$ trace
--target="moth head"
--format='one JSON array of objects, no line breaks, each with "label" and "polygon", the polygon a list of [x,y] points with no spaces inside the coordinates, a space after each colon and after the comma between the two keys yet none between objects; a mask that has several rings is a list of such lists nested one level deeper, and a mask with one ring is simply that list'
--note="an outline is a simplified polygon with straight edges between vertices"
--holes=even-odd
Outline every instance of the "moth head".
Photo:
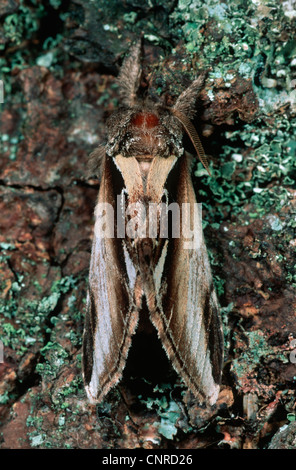
[{"label": "moth head", "polygon": [[107,123],[108,137],[108,143],[106,148],[107,154],[112,155],[120,153],[126,156],[144,153],[158,154],[164,157],[174,154],[179,157],[183,152],[182,139],[185,130],[192,142],[200,160],[209,173],[209,167],[208,162],[198,135],[191,121],[195,114],[196,100],[204,84],[206,73],[202,73],[178,98],[174,106],[169,107],[163,102],[156,103],[147,97],[147,87],[142,87],[143,73],[141,64],[142,52],[142,41],[139,41],[132,47],[128,56],[124,61],[118,77],[119,90],[122,107],[110,117]]}]

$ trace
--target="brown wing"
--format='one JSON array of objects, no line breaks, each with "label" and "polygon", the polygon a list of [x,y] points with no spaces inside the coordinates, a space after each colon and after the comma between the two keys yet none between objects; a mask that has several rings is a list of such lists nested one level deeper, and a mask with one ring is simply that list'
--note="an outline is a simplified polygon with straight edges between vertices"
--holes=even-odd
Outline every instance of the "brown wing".
[{"label": "brown wing", "polygon": [[[196,396],[207,399],[211,405],[216,401],[219,391],[223,358],[223,336],[218,303],[214,288],[208,256],[203,236],[201,215],[196,200],[189,169],[189,163],[185,154],[180,160],[177,169],[176,199],[181,209],[181,220],[184,225],[180,238],[171,238],[167,243],[165,256],[162,268],[157,266],[156,271],[161,271],[161,280],[155,283],[158,308],[151,315],[151,320],[157,329],[160,338],[168,356],[177,372],[181,375],[187,385]],[[184,226],[188,228],[190,223],[193,234],[190,247],[184,231]],[[192,225],[195,212],[195,226]],[[188,212],[188,205],[181,205],[190,203]]]},{"label": "brown wing", "polygon": [[[110,389],[120,380],[131,342],[131,336],[135,331],[138,320],[138,312],[133,300],[133,292],[136,275],[121,238],[117,238],[113,231],[116,226],[116,209],[117,197],[124,189],[123,180],[112,159],[106,157],[104,162],[102,179],[95,213],[96,219],[91,259],[89,279],[89,287],[83,344],[83,373],[86,391],[91,403],[99,402]],[[113,234],[115,238],[109,238]]]}]

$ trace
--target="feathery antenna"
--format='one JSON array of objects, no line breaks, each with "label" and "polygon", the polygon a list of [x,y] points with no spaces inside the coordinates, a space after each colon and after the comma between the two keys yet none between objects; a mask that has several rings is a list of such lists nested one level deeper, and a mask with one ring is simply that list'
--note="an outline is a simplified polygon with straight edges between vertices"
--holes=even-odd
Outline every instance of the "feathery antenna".
[{"label": "feathery antenna", "polygon": [[120,88],[119,92],[120,92],[121,103],[128,107],[133,107],[137,100],[137,93],[138,89],[139,89],[142,71],[141,63],[142,47],[142,38],[138,41],[132,46],[129,55],[125,58],[123,63],[117,80]]},{"label": "feathery antenna", "polygon": [[194,126],[190,120],[179,110],[174,108],[170,108],[173,115],[180,121],[184,128],[192,143],[201,162],[208,173],[211,177],[211,174],[209,168],[209,163],[204,151],[203,147],[198,134]]}]

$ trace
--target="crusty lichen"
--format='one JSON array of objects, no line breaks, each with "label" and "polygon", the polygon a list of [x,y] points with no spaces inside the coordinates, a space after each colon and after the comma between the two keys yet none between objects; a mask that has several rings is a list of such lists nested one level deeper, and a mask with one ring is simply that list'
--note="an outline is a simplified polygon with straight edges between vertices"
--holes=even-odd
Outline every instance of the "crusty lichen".
[{"label": "crusty lichen", "polygon": [[[0,77],[5,83],[5,108],[10,103],[21,103],[26,100],[14,79],[22,69],[36,66],[61,78],[66,67],[89,73],[87,67],[100,67],[111,82],[123,55],[132,41],[143,32],[155,94],[159,95],[169,91],[174,98],[201,70],[209,70],[201,101],[214,111],[202,120],[203,109],[199,109],[196,121],[205,147],[211,159],[211,178],[196,162],[194,176],[199,201],[203,202],[205,231],[209,247],[215,282],[222,305],[227,350],[231,351],[231,372],[238,391],[256,390],[264,395],[264,381],[257,383],[256,371],[268,371],[269,359],[285,364],[285,357],[280,347],[269,342],[270,337],[256,329],[247,330],[253,318],[248,316],[245,334],[238,335],[244,321],[237,308],[235,295],[227,301],[224,296],[230,282],[224,269],[223,253],[218,249],[222,239],[221,230],[230,230],[234,226],[252,226],[254,221],[265,218],[266,224],[264,233],[275,251],[272,256],[281,273],[276,280],[279,293],[283,283],[296,288],[296,274],[292,254],[295,235],[295,164],[296,134],[295,116],[296,44],[294,26],[296,15],[292,2],[285,1],[277,5],[258,0],[222,2],[218,0],[184,0],[165,2],[155,0],[122,2],[99,0],[91,2],[66,2],[55,0],[41,2],[20,0],[19,5],[1,18]],[[25,259],[26,263],[56,268],[51,289],[46,288],[24,268],[22,272],[11,271],[10,258],[18,249],[9,239],[1,243],[1,255],[5,271],[0,280],[2,284],[0,338],[17,363],[33,354],[33,373],[40,378],[37,388],[23,396],[32,404],[27,422],[31,447],[78,447],[75,439],[78,417],[86,411],[81,376],[79,351],[82,332],[81,305],[77,306],[78,275],[64,275],[56,258]],[[168,390],[160,387],[154,394],[142,401],[142,405],[157,417],[157,445],[161,444],[161,436],[172,441],[176,439],[177,431],[190,432],[191,428]],[[19,106],[19,122],[1,134],[0,148],[13,166],[17,160],[19,147],[30,134],[21,127],[27,108]],[[110,405],[104,404],[97,408],[103,417],[92,423],[92,428],[106,439],[105,446],[112,445],[104,419],[112,423],[111,436],[119,434]],[[117,105],[115,85],[107,86],[94,104],[109,113]],[[250,246],[248,262],[260,263],[271,256],[268,246],[258,242],[258,247]],[[237,280],[237,295],[244,289],[267,299],[275,286],[241,286]],[[241,87],[241,97],[248,88],[249,100],[241,101],[215,121],[215,102],[221,108],[238,99]],[[239,263],[243,250],[239,239],[229,241],[229,255],[233,263]],[[11,404],[25,390],[10,386],[1,397],[1,404]],[[58,27],[41,34],[41,23],[53,17]],[[244,308],[260,314],[259,307],[252,305],[246,293]],[[81,435],[89,439],[90,434],[82,419]],[[62,232],[64,237],[72,228],[65,221]],[[56,256],[62,254],[64,247],[57,241]],[[70,84],[68,80],[60,89],[64,92]],[[67,252],[61,264],[67,268]],[[270,392],[274,393],[277,384],[271,383]],[[249,110],[239,109],[242,102]],[[156,46],[156,53],[152,52],[151,45]],[[87,96],[90,103],[95,94]],[[87,37],[79,35],[85,29]],[[30,368],[23,374],[33,374]],[[69,137],[69,145],[76,145]],[[278,328],[286,332],[282,323]],[[205,124],[211,131],[205,133]],[[28,297],[28,288],[34,286]],[[232,95],[236,86],[237,95]]]}]

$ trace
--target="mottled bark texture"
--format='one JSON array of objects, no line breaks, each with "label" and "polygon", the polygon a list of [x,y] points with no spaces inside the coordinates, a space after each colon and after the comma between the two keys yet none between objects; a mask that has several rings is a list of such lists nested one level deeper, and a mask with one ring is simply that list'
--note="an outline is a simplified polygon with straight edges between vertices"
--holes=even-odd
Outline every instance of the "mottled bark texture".
[{"label": "mottled bark texture", "polygon": [[[272,7],[264,2],[199,0],[121,2],[97,0],[93,2],[52,0],[38,2],[3,0],[0,7],[0,78],[4,84],[4,103],[0,105],[0,248],[1,252],[0,337],[4,347],[4,362],[0,364],[0,448],[232,448],[295,447],[295,387],[294,338],[296,334],[295,306],[296,188],[295,150],[296,14],[292,2],[280,2]],[[87,155],[104,142],[105,120],[119,104],[115,78],[129,45],[144,33],[144,76],[153,100],[163,93],[169,106],[201,71],[207,71],[207,79],[197,104],[195,123],[210,161],[211,178],[197,161],[194,165],[194,180],[198,201],[203,203],[206,240],[223,314],[226,358],[222,388],[217,404],[209,409],[197,403],[171,369],[154,334],[147,340],[140,332],[131,351],[123,381],[97,409],[87,404],[81,376],[81,345],[88,269],[92,236],[93,212],[100,180],[87,173]],[[186,149],[193,153],[190,140],[184,139]],[[142,354],[149,347],[149,357]]]}]

